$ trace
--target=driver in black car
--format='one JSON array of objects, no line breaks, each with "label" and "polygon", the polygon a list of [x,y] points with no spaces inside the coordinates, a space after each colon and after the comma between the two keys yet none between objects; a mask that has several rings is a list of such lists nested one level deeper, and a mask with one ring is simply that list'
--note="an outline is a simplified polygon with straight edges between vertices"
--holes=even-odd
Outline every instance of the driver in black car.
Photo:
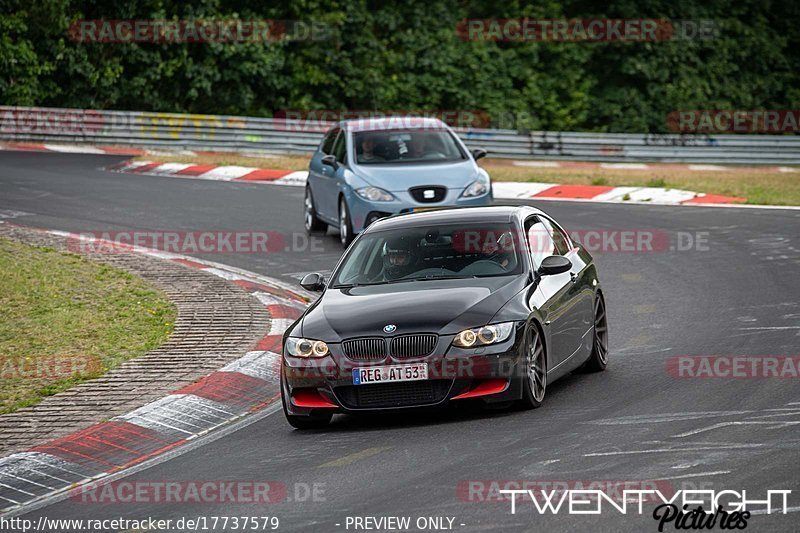
[{"label": "driver in black car", "polygon": [[416,263],[419,256],[419,239],[409,236],[403,236],[387,241],[383,250],[383,259],[384,267],[383,272],[385,280],[394,280],[402,278],[409,275],[417,270]]},{"label": "driver in black car", "polygon": [[495,262],[505,270],[511,270],[515,265],[515,259],[513,237],[512,233],[510,232],[504,232],[495,240],[488,241],[484,246],[483,252],[486,256],[486,258]]}]

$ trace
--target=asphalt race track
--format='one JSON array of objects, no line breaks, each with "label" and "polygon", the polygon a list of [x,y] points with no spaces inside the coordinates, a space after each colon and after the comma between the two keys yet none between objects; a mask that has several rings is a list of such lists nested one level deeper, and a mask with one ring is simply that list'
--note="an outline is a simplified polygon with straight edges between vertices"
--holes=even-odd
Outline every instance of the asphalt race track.
[{"label": "asphalt race track", "polygon": [[[657,531],[657,524],[646,504],[644,513],[623,515],[606,507],[601,516],[539,515],[529,500],[521,500],[514,515],[508,501],[470,502],[470,480],[522,480],[575,482],[606,481],[657,481],[677,489],[746,490],[752,498],[763,499],[767,490],[792,490],[790,514],[752,516],[749,531],[796,531],[800,508],[800,380],[788,378],[674,378],[667,373],[667,358],[684,355],[799,356],[800,348],[800,210],[667,207],[541,202],[537,204],[571,230],[656,230],[670,235],[670,246],[654,252],[595,252],[606,294],[611,336],[610,365],[605,373],[571,376],[549,386],[545,406],[535,411],[490,412],[467,408],[440,413],[368,418],[337,417],[327,431],[294,432],[278,411],[229,434],[129,476],[127,480],[270,480],[286,484],[290,501],[272,504],[98,504],[65,500],[32,512],[28,517],[77,518],[231,516],[279,516],[281,531],[345,531],[347,516],[453,517],[455,531]],[[121,160],[113,156],[10,152],[0,153],[0,215],[22,224],[73,231],[152,230],[195,230],[278,231],[290,249],[272,254],[207,254],[205,258],[287,280],[296,280],[303,272],[331,270],[342,251],[333,233],[302,243],[302,188],[109,173],[99,168]],[[705,232],[701,249],[673,250],[679,232],[688,235]],[[317,486],[317,498],[305,498],[305,487]]]}]

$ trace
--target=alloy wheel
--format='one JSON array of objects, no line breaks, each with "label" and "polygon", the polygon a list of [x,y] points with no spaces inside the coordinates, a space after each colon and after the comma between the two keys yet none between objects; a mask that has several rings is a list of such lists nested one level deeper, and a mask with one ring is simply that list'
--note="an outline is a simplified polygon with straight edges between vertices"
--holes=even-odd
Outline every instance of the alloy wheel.
[{"label": "alloy wheel", "polygon": [[545,396],[547,376],[546,372],[545,355],[544,347],[538,330],[533,327],[530,333],[531,337],[528,346],[527,363],[528,361],[528,377],[530,389],[536,402],[542,402]]},{"label": "alloy wheel", "polygon": [[594,336],[594,349],[601,362],[605,365],[607,363],[608,347],[608,332],[605,307],[602,296],[598,296],[596,300],[595,307]]}]

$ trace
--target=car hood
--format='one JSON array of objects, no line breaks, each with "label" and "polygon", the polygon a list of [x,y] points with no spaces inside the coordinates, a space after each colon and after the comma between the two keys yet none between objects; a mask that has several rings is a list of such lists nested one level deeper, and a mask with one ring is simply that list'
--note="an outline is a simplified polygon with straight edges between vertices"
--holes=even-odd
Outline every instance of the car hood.
[{"label": "car hood", "polygon": [[391,323],[397,327],[390,336],[419,332],[433,332],[441,334],[454,334],[464,329],[484,325],[518,292],[525,287],[524,275],[495,277],[414,282],[358,287],[347,289],[328,289],[320,300],[310,308],[302,321],[299,334],[304,337],[334,342],[353,337],[368,336],[386,336],[383,327]]},{"label": "car hood", "polygon": [[355,173],[369,184],[390,191],[405,191],[411,187],[422,186],[442,186],[452,189],[462,189],[478,178],[477,168],[470,159],[462,162],[452,163],[412,164],[396,165],[360,165],[356,167]]}]

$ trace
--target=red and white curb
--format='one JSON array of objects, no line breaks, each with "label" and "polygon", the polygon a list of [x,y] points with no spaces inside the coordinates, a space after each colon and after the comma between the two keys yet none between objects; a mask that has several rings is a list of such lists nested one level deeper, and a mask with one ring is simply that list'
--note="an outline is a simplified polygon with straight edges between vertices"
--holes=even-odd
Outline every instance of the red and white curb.
[{"label": "red and white curb", "polygon": [[[280,390],[279,378],[281,338],[284,331],[307,307],[307,297],[280,281],[236,268],[187,256],[139,247],[123,247],[136,252],[173,261],[214,274],[237,284],[266,305],[270,316],[270,329],[253,350],[222,368],[160,399],[128,413],[71,434],[0,459],[0,513],[12,512],[36,501],[110,475],[169,451],[220,427],[264,409],[277,399]],[[119,244],[61,231],[47,231],[52,234],[117,248]]]},{"label": "red and white curb", "polygon": [[608,203],[642,203],[662,205],[734,205],[746,202],[744,198],[698,193],[692,191],[654,187],[633,187],[629,186],[615,187],[596,185],[563,185],[548,183],[526,182],[493,182],[494,198],[512,199],[563,200]]},{"label": "red and white curb", "polygon": [[236,166],[199,165],[182,163],[163,163],[147,161],[127,161],[107,168],[110,170],[118,172],[140,174],[223,181],[267,182],[280,185],[304,186],[307,178],[307,171],[297,171],[266,169],[252,167]]},{"label": "red and white curb", "polygon": [[568,161],[538,160],[516,160],[511,162],[513,166],[537,168],[607,169],[622,170],[668,170],[701,171],[705,172],[714,171],[741,172],[765,172],[770,173],[779,172],[783,173],[790,172],[800,172],[800,168],[787,166],[760,166],[756,167],[738,166],[731,166],[708,164],[637,163],[611,163]]},{"label": "red and white curb", "polygon": [[[617,203],[646,203],[662,205],[728,205],[746,202],[744,198],[705,194],[686,190],[651,187],[614,187],[595,185],[563,185],[548,183],[524,182],[493,182],[494,198],[499,199],[574,200],[583,201]],[[108,168],[118,172],[225,181],[266,182],[272,184],[299,186],[305,186],[308,171],[296,171],[265,169],[236,166],[195,165],[182,163],[164,163],[145,161],[127,161]]]},{"label": "red and white curb", "polygon": [[[565,185],[531,182],[495,182],[493,183],[494,197],[498,199],[525,199],[637,204],[786,209],[797,209],[797,207],[783,206],[744,205],[746,198],[700,193],[686,190],[655,187],[610,187],[598,185]],[[296,186],[304,186],[307,178],[307,172],[236,166],[203,165],[146,161],[126,161],[107,169],[119,172],[209,180],[263,183]],[[740,171],[777,172],[781,173],[800,172],[800,168],[787,166],[773,166],[754,167],[693,164],[607,163],[545,160],[537,161],[511,161],[516,166],[539,168],[562,168],[640,170],[672,169],[709,172],[720,171],[736,172]],[[195,155],[212,152],[162,151],[135,148],[101,146],[22,143],[0,143],[0,150],[55,151],[53,152],[128,155]],[[267,154],[252,154],[268,158]]]}]

